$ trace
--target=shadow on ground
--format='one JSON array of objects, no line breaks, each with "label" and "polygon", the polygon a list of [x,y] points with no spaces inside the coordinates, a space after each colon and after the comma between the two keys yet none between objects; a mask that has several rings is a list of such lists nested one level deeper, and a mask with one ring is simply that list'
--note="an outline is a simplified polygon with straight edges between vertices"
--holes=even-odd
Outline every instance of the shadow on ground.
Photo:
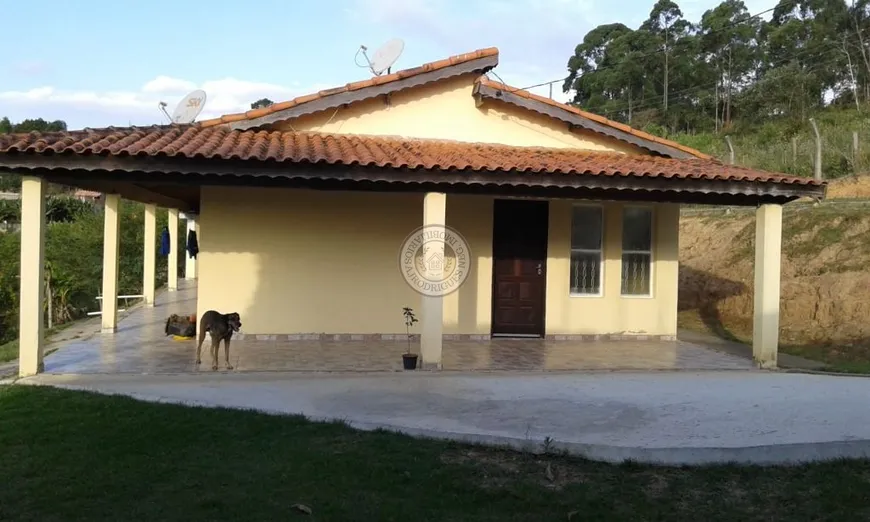
[{"label": "shadow on ground", "polygon": [[[745,283],[731,280],[681,264],[679,277],[680,281],[678,301],[678,311],[680,315],[680,329],[677,336],[683,341],[704,344],[718,351],[751,359],[752,355],[751,338],[751,320],[741,329],[749,331],[749,335],[743,335],[734,328],[727,326],[719,310],[719,305],[723,300],[748,293],[750,289]],[[778,359],[778,365],[783,368],[813,370],[828,369],[828,363],[806,357],[817,353],[818,346],[806,347],[781,344]]]}]

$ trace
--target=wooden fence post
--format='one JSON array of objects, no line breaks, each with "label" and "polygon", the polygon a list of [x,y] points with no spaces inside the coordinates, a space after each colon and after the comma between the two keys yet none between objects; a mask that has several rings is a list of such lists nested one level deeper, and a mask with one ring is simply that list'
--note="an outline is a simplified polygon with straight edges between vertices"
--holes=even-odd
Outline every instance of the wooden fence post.
[{"label": "wooden fence post", "polygon": [[820,135],[817,124],[813,117],[808,120],[811,123],[815,137],[815,142],[814,173],[814,179],[818,181],[822,181],[822,144]]},{"label": "wooden fence post", "polygon": [[725,139],[729,149],[729,164],[734,165],[735,161],[735,154],[733,145],[730,136],[725,136]]},{"label": "wooden fence post", "polygon": [[793,167],[795,167],[797,162],[797,139],[796,137],[792,137],[791,141],[792,147],[792,159]]},{"label": "wooden fence post", "polygon": [[858,174],[860,170],[859,165],[859,135],[858,131],[853,131],[852,136],[852,146],[853,162],[853,166],[854,174]]}]

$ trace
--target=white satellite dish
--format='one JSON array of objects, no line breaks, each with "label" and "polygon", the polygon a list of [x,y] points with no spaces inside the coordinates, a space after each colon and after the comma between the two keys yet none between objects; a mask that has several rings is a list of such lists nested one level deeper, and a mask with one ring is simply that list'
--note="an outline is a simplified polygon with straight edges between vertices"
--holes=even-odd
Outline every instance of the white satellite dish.
[{"label": "white satellite dish", "polygon": [[204,108],[206,101],[206,95],[205,91],[198,89],[186,95],[178,104],[175,109],[171,118],[172,123],[181,124],[191,124]]},{"label": "white satellite dish", "polygon": [[365,53],[367,49],[365,46],[361,46],[362,52],[369,64],[369,67],[373,74],[377,76],[381,75],[384,71],[388,71],[400,56],[404,48],[404,42],[400,39],[392,39],[377,49],[370,61]]}]

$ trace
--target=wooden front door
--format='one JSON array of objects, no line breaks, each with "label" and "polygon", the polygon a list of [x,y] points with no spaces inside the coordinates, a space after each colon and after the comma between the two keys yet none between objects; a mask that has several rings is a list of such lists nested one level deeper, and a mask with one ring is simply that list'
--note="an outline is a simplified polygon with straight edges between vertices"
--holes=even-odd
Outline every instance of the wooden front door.
[{"label": "wooden front door", "polygon": [[492,335],[543,337],[545,325],[546,271],[549,205],[547,201],[525,200],[494,200]]}]

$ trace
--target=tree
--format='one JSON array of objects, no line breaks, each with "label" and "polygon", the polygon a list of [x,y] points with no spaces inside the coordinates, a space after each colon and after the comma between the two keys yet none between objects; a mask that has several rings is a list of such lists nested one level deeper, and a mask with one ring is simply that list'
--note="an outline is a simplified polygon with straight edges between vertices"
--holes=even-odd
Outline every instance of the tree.
[{"label": "tree", "polygon": [[576,91],[572,103],[623,122],[649,124],[655,132],[718,130],[744,124],[755,125],[759,117],[788,119],[791,125],[802,122],[829,103],[852,104],[860,109],[862,101],[870,102],[870,0],[814,0],[779,0],[768,23],[750,13],[743,0],[724,0],[703,14],[697,24],[685,19],[679,5],[672,0],[655,0],[648,18],[636,30],[619,23],[606,24],[589,30],[568,61],[568,76],[562,89]]},{"label": "tree", "polygon": [[703,59],[714,72],[715,78],[715,104],[714,125],[718,130],[719,114],[719,107],[722,106],[722,124],[725,128],[730,124],[732,112],[732,96],[735,89],[740,90],[746,86],[750,80],[750,75],[757,66],[758,50],[757,39],[761,26],[757,18],[752,18],[742,0],[726,0],[715,8],[707,11],[703,14],[699,28],[700,48]]},{"label": "tree", "polygon": [[267,98],[262,98],[251,104],[251,109],[258,109],[267,107],[272,106],[274,102]]},{"label": "tree", "polygon": [[775,9],[770,22],[764,26],[762,33],[766,38],[768,46],[766,56],[761,68],[764,74],[781,67],[790,66],[789,70],[796,74],[803,94],[798,110],[801,119],[807,118],[808,112],[824,105],[824,92],[841,84],[846,74],[845,57],[838,50],[839,36],[848,28],[848,10],[843,0],[780,0]]},{"label": "tree", "polygon": [[[13,124],[8,117],[3,117],[0,121],[0,134],[36,132],[46,132],[67,131],[67,126],[66,122],[59,120],[49,122],[41,118],[35,119],[27,119],[17,124]],[[19,191],[21,185],[20,176],[13,174],[0,174],[0,192],[9,191]]]},{"label": "tree", "polygon": [[[641,25],[641,29],[650,33],[660,42],[661,54],[661,71],[663,78],[662,98],[664,113],[668,112],[670,73],[673,66],[670,56],[673,49],[679,47],[682,40],[690,35],[692,25],[683,18],[683,13],[677,4],[671,0],[658,0],[653,7],[647,20]],[[654,60],[653,63],[660,61]]]},{"label": "tree", "polygon": [[614,41],[634,32],[623,24],[601,25],[587,34],[583,42],[575,48],[575,53],[568,61],[569,75],[565,82],[564,90],[574,89],[576,93],[574,102],[594,110],[604,108],[609,101],[622,99],[621,87],[614,88],[614,76],[611,69],[621,63],[626,57],[624,48],[617,51],[612,48]]},{"label": "tree", "polygon": [[41,132],[50,132],[67,131],[67,124],[61,120],[57,120],[49,122],[41,118],[36,119],[26,119],[12,126],[12,132],[16,133]]}]

